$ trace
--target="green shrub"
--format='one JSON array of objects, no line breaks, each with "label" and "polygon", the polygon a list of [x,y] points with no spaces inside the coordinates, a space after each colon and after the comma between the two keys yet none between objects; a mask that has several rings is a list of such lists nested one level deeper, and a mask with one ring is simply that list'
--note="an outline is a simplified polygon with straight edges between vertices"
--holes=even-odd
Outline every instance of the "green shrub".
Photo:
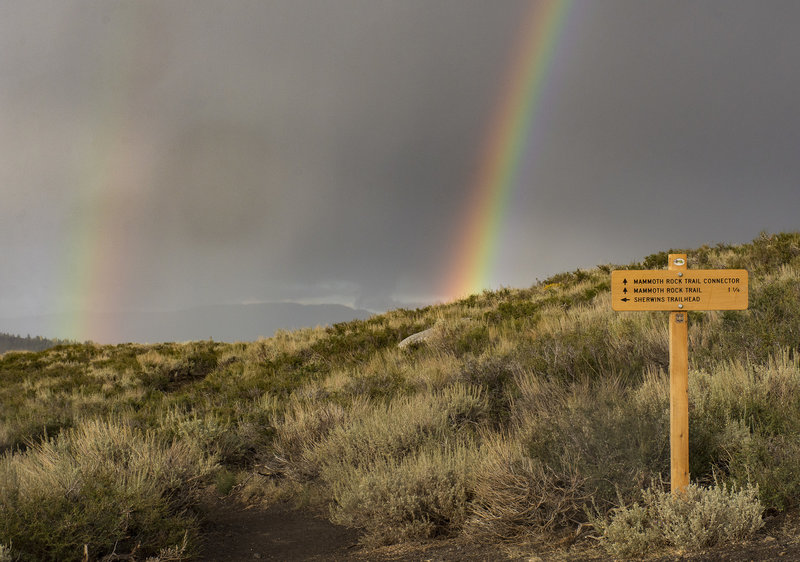
[{"label": "green shrub", "polygon": [[800,272],[795,268],[782,268],[769,277],[755,278],[751,275],[749,306],[747,311],[725,311],[719,314],[719,322],[704,333],[702,344],[696,349],[695,360],[705,362],[726,358],[759,363],[767,361],[770,355],[778,354],[784,349],[800,350]]},{"label": "green shrub", "polygon": [[7,454],[0,459],[0,543],[13,544],[14,552],[25,560],[77,560],[83,556],[83,545],[87,545],[92,555],[98,557],[114,552],[131,552],[138,544],[141,555],[156,554],[161,549],[180,544],[187,532],[190,540],[196,540],[198,523],[188,510],[196,500],[200,486],[213,469],[213,462],[185,443],[165,441],[148,432],[144,433],[115,422],[90,421],[34,446],[24,453]]},{"label": "green shrub", "polygon": [[348,410],[338,404],[330,403],[324,404],[308,403],[296,400],[288,408],[282,420],[277,423],[273,457],[269,462],[274,465],[274,469],[285,473],[296,481],[306,481],[317,477],[320,469],[318,459],[314,453],[317,446],[327,438],[330,432],[347,424],[352,417],[358,416],[361,411],[367,409],[366,403],[362,400],[354,402]]},{"label": "green shrub", "polygon": [[471,468],[475,461],[476,451],[463,446],[449,447],[430,447],[398,460],[394,458],[377,459],[366,465],[354,466],[340,465],[337,469],[331,487],[334,502],[331,511],[331,518],[335,523],[365,529],[362,541],[367,544],[389,544],[411,539],[425,539],[443,535],[450,535],[460,530],[466,518],[471,491]]},{"label": "green shrub", "polygon": [[335,426],[305,457],[321,468],[323,478],[331,482],[340,476],[342,466],[351,467],[368,466],[382,459],[400,459],[413,454],[430,444],[455,443],[471,439],[478,424],[487,416],[487,402],[480,388],[457,384],[442,391],[397,398],[388,405],[377,404],[350,417],[348,424]]},{"label": "green shrub", "polygon": [[543,542],[548,540],[556,533],[584,519],[584,507],[589,500],[585,490],[585,478],[572,468],[559,473],[537,459],[533,459],[526,455],[522,443],[518,440],[506,438],[493,438],[482,454],[475,473],[475,496],[471,504],[471,514],[467,527],[467,534],[495,541],[524,541]]},{"label": "green shrub", "polygon": [[768,507],[782,509],[797,505],[800,494],[800,394],[800,362],[796,354],[786,350],[761,365],[750,362],[723,361],[707,370],[692,372],[690,379],[690,468],[695,477],[708,477],[714,469],[741,486],[750,481],[758,484],[762,502]]},{"label": "green shrub", "polygon": [[644,491],[642,504],[635,503],[631,506],[623,506],[613,511],[610,520],[598,519],[593,522],[600,532],[605,546],[613,556],[630,557],[639,556],[658,548],[669,547],[685,550],[697,550],[730,541],[741,541],[749,538],[763,526],[762,516],[763,508],[759,501],[757,488],[748,486],[740,490],[729,489],[724,485],[716,485],[706,488],[691,483],[683,493],[671,493],[650,488]]},{"label": "green shrub", "polygon": [[529,370],[541,377],[568,383],[613,377],[623,380],[626,384],[638,382],[648,368],[666,368],[668,364],[666,317],[642,313],[632,316],[613,312],[609,309],[596,305],[577,307],[566,312],[552,311],[540,323],[532,340],[524,339],[518,343],[515,356],[520,366]]},{"label": "green shrub", "polygon": [[403,374],[397,370],[365,371],[351,377],[342,390],[345,396],[356,397],[362,397],[367,399],[380,400],[389,400],[403,394],[407,391],[407,385]]},{"label": "green shrub", "polygon": [[162,436],[187,443],[199,448],[208,456],[218,459],[222,463],[230,465],[238,465],[243,463],[256,447],[264,445],[267,429],[262,427],[257,431],[252,424],[240,419],[235,422],[229,419],[224,419],[211,412],[197,412],[185,413],[172,409],[160,415],[156,426]]},{"label": "green shrub", "polygon": [[216,368],[218,364],[214,344],[207,344],[199,342],[177,346],[178,356],[172,356],[173,348],[168,349],[167,354],[163,354],[151,351],[141,356],[139,362],[142,368],[139,376],[145,384],[162,390],[175,389],[192,381],[204,378]]},{"label": "green shrub", "polygon": [[499,303],[496,310],[487,315],[487,319],[498,321],[509,318],[514,319],[528,318],[536,316],[541,306],[537,303],[525,300],[526,301],[508,301]]},{"label": "green shrub", "polygon": [[236,475],[227,469],[221,468],[215,475],[215,487],[218,493],[222,495],[228,495],[231,491],[236,483]]},{"label": "green shrub", "polygon": [[645,269],[663,269],[667,267],[668,263],[668,252],[663,251],[653,254],[649,255],[645,257],[642,263]]},{"label": "green shrub", "polygon": [[729,447],[724,458],[726,462],[730,478],[734,483],[753,482],[758,485],[760,499],[766,507],[781,510],[797,507],[800,503],[800,435],[766,435],[756,432],[744,440]]},{"label": "green shrub", "polygon": [[335,324],[325,330],[327,337],[321,338],[312,344],[309,351],[324,357],[330,362],[336,363],[359,362],[368,360],[373,353],[397,344],[406,337],[422,329],[417,325],[406,325],[395,328],[382,326],[380,320],[367,320]]},{"label": "green shrub", "polygon": [[735,248],[737,256],[730,267],[747,269],[754,274],[760,274],[773,271],[783,265],[792,264],[797,264],[798,257],[800,257],[800,233],[795,232],[789,233],[769,234],[763,231],[752,243],[741,246]]},{"label": "green shrub", "polygon": [[510,405],[515,393],[513,388],[515,375],[521,371],[520,367],[512,357],[498,355],[497,353],[488,352],[476,359],[469,359],[463,363],[463,369],[458,378],[466,384],[475,388],[480,388],[485,395],[488,403],[488,410],[491,420],[496,424],[501,424],[509,420],[511,410]]},{"label": "green shrub", "polygon": [[457,384],[442,390],[399,397],[387,404],[357,400],[348,407],[297,402],[276,429],[276,459],[284,472],[296,480],[309,481],[319,478],[334,500],[333,517],[341,523],[365,529],[367,542],[376,543],[394,542],[409,537],[423,538],[457,530],[463,521],[469,494],[467,483],[468,469],[472,462],[476,429],[487,416],[487,400],[478,387]]},{"label": "green shrub", "polygon": [[584,483],[579,496],[592,496],[595,502],[604,507],[612,505],[620,493],[626,500],[635,496],[641,489],[669,471],[669,441],[668,387],[663,374],[649,373],[639,388],[626,388],[618,381],[611,379],[580,385],[567,385],[530,378],[520,380],[521,397],[515,406],[519,440],[524,444],[526,456],[540,463],[566,482],[577,478]]},{"label": "green shrub", "polygon": [[451,353],[457,357],[472,356],[476,356],[481,354],[489,344],[489,334],[488,327],[485,323],[472,321],[464,321],[445,325],[443,329],[443,350]]},{"label": "green shrub", "polygon": [[602,520],[594,522],[596,528],[601,531],[603,544],[607,551],[616,557],[631,558],[639,556],[664,546],[664,541],[661,531],[653,520],[653,515],[647,507],[635,503],[631,506],[621,507],[614,512],[609,522]]}]

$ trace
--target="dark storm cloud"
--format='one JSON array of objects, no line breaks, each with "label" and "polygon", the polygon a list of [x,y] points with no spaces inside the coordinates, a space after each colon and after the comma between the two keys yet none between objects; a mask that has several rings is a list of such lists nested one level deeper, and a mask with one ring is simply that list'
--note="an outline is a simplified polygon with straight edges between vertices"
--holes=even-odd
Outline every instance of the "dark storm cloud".
[{"label": "dark storm cloud", "polygon": [[520,197],[539,233],[556,229],[567,219],[578,253],[570,256],[589,264],[605,259],[629,259],[660,248],[694,246],[713,241],[745,241],[761,230],[797,229],[796,210],[800,204],[800,161],[793,155],[800,140],[800,115],[795,104],[800,88],[800,70],[791,61],[800,50],[800,40],[792,27],[800,7],[792,3],[580,3],[581,12],[568,23],[565,51],[557,61],[560,81],[549,108],[547,137],[532,180]]},{"label": "dark storm cloud", "polygon": [[[266,262],[279,263],[268,276],[287,285],[345,282],[361,286],[362,298],[374,302],[389,299],[398,276],[436,278],[447,238],[475,165],[473,161],[495,92],[482,83],[499,79],[514,28],[515,9],[497,11],[478,6],[458,7],[451,3],[434,4],[356,2],[307,5],[265,4],[254,13],[200,13],[184,22],[173,42],[179,45],[173,53],[176,74],[197,64],[209,72],[192,74],[192,89],[179,82],[177,93],[193,111],[177,109],[165,119],[175,119],[158,177],[153,217],[163,217],[154,224],[153,236],[162,237],[161,228],[170,229],[169,239],[206,246],[201,253],[226,245],[267,271]],[[161,87],[166,98],[175,86],[168,79]],[[252,30],[233,37],[229,29]],[[253,234],[260,236],[260,246],[253,245]]]},{"label": "dark storm cloud", "polygon": [[[285,0],[264,2],[46,1],[3,3],[0,8],[0,180],[4,186],[0,233],[9,244],[0,283],[0,315],[66,305],[70,298],[56,287],[58,254],[69,248],[69,232],[97,200],[115,200],[130,251],[123,260],[132,276],[119,300],[132,307],[162,307],[251,300],[338,300],[379,309],[406,298],[435,297],[449,261],[516,40],[526,2],[342,0],[323,2]],[[696,2],[575,1],[557,42],[512,204],[504,221],[494,283],[521,287],[556,271],[610,261],[626,262],[663,248],[749,240],[761,230],[797,229],[796,211],[800,206],[800,110],[798,4],[794,2]],[[93,194],[86,183],[100,168],[110,179]]]}]

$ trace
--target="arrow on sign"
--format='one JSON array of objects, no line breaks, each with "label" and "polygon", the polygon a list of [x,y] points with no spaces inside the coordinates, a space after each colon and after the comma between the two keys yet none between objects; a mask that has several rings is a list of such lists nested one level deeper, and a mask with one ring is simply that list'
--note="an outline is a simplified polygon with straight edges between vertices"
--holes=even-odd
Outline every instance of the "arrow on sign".
[{"label": "arrow on sign", "polygon": [[625,294],[628,292],[626,287],[625,289],[624,287],[623,292]]},{"label": "arrow on sign", "polygon": [[626,302],[628,302],[630,299],[626,297],[627,298],[622,298],[621,301]]},{"label": "arrow on sign", "polygon": [[628,284],[626,283],[628,283],[626,278],[623,280],[623,284],[626,285]]}]

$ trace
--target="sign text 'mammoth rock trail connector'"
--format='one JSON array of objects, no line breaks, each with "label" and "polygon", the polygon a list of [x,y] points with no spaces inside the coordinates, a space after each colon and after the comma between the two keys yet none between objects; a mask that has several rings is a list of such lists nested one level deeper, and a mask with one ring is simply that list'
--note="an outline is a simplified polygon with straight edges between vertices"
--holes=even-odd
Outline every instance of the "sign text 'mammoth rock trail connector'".
[{"label": "sign text 'mammoth rock trail connector'", "polygon": [[617,311],[669,311],[670,417],[671,487],[673,491],[683,490],[689,484],[688,425],[688,319],[686,311],[709,310],[745,310],[748,306],[748,272],[744,270],[687,270],[686,265],[686,254],[669,254],[668,270],[614,270],[611,275],[612,308]]}]

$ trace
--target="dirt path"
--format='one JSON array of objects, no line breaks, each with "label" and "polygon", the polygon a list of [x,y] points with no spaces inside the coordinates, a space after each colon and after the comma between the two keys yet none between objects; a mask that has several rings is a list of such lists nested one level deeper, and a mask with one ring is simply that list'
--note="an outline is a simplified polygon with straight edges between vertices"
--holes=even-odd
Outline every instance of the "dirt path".
[{"label": "dirt path", "polygon": [[334,525],[319,517],[278,504],[266,510],[245,507],[232,502],[221,502],[210,516],[209,528],[205,537],[206,546],[200,560],[204,562],[227,562],[251,560],[293,560],[330,561],[350,558],[357,547],[358,533],[352,530]]},{"label": "dirt path", "polygon": [[366,562],[377,561],[453,561],[476,562],[499,560],[524,561],[531,557],[508,556],[496,547],[471,544],[465,538],[404,544],[366,550],[358,544],[359,532],[332,524],[321,516],[283,504],[275,505],[267,509],[248,508],[232,501],[218,501],[208,512],[208,528],[205,535],[205,547],[199,561],[204,562],[228,562],[253,560],[294,561],[335,561],[350,560]]},{"label": "dirt path", "polygon": [[[358,545],[358,531],[334,525],[321,516],[302,510],[296,510],[285,504],[274,505],[268,509],[248,508],[231,500],[217,501],[207,515],[209,520],[205,538],[206,546],[199,560],[203,562],[235,562],[252,560],[295,561],[316,561],[321,562],[349,560],[357,561],[464,562],[495,561],[531,562],[555,560],[612,560],[590,542],[585,541],[564,550],[537,553],[476,544],[463,537],[452,539],[403,544],[367,550]],[[754,540],[746,544],[728,545],[699,553],[650,558],[659,562],[698,561],[800,560],[800,521],[793,517],[768,520],[767,524]]]}]

